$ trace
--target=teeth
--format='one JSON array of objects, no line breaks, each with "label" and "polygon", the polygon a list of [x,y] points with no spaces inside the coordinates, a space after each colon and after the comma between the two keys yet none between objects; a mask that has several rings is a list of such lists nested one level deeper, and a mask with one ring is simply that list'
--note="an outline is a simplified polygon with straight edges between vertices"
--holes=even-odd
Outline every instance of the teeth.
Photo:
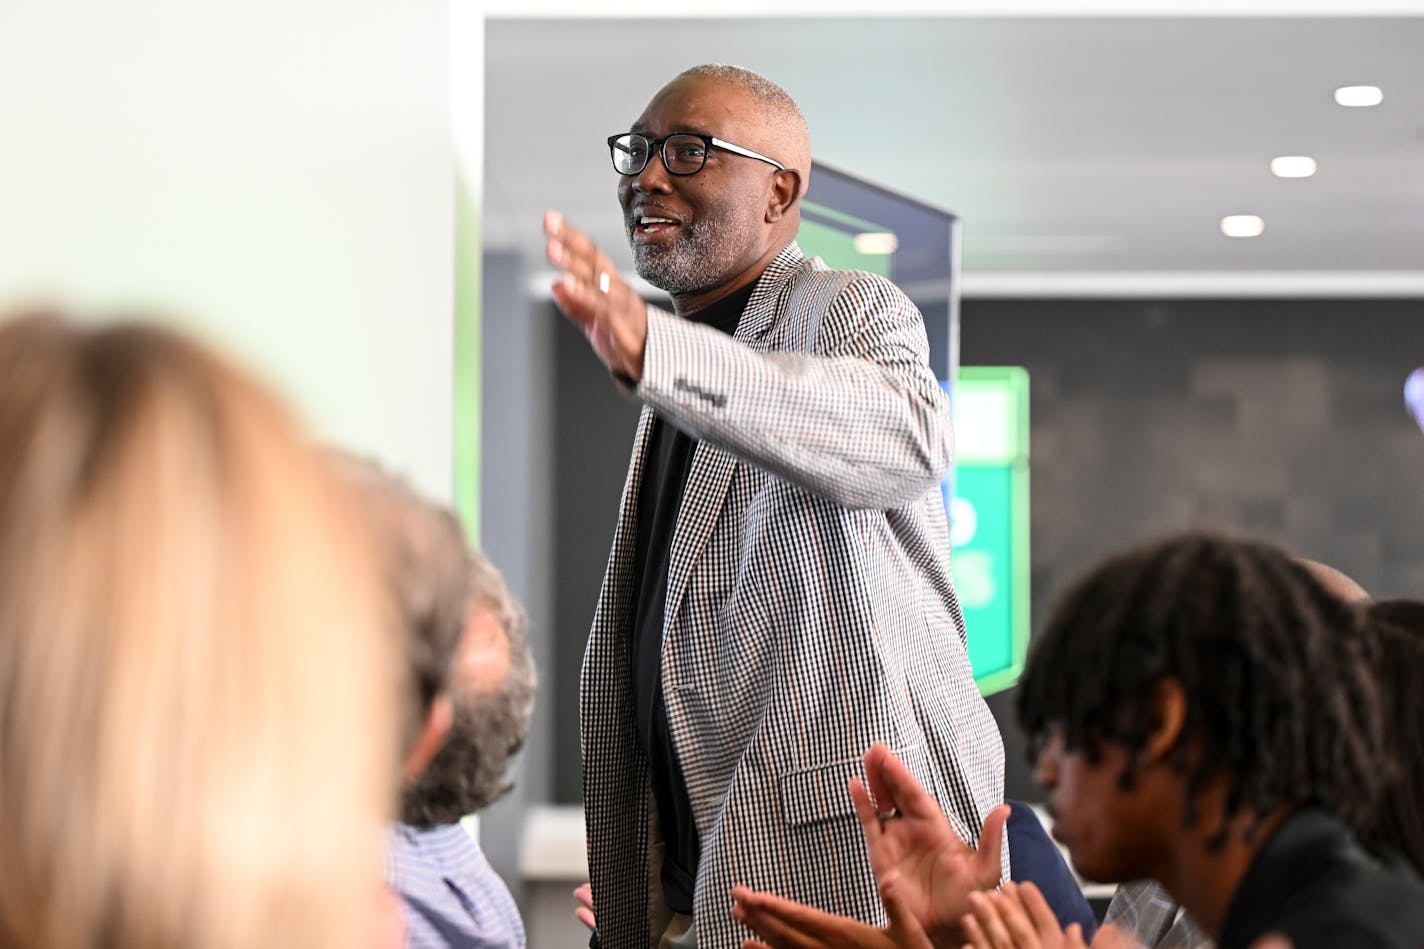
[{"label": "teeth", "polygon": [[645,216],[640,219],[640,226],[648,226],[652,224],[660,223],[675,224],[676,222],[670,219],[655,217],[649,217]]}]

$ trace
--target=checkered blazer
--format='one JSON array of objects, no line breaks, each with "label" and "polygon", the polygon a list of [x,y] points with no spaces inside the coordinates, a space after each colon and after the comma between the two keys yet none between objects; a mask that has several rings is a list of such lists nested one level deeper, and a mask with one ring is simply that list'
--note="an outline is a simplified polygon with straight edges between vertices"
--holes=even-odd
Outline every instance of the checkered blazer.
[{"label": "checkered blazer", "polygon": [[650,421],[655,412],[698,439],[672,541],[662,651],[662,682],[668,719],[702,844],[694,898],[699,949],[734,949],[745,935],[730,915],[730,887],[741,883],[882,925],[885,918],[846,785],[871,742],[883,741],[896,750],[937,799],[965,840],[975,841],[984,814],[1002,801],[1003,750],[997,727],[972,681],[961,611],[951,582],[947,523],[938,483],[951,458],[948,402],[929,367],[922,315],[893,283],[872,274],[829,270],[791,243],[758,280],[733,338],[650,307],[643,374],[636,393],[645,402],[581,676],[581,730],[590,872],[603,949],[648,949],[648,847],[652,810],[646,761],[635,732],[630,657],[635,520]]}]

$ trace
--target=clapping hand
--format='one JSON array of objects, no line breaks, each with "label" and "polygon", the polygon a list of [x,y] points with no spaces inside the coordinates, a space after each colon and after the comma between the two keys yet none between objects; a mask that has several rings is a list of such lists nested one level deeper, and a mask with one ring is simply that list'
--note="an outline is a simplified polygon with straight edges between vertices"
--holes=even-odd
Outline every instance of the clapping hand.
[{"label": "clapping hand", "polygon": [[962,922],[971,892],[993,890],[1000,882],[1003,830],[1011,809],[1006,804],[995,808],[985,817],[977,849],[970,848],[957,834],[936,801],[901,760],[883,744],[876,743],[864,755],[863,762],[870,787],[869,791],[859,779],[851,780],[850,791],[867,843],[871,863],[878,880],[885,881],[891,873],[899,874],[904,905],[939,947],[959,947],[963,941]]},{"label": "clapping hand", "polygon": [[906,907],[899,877],[893,874],[880,882],[879,889],[882,902],[886,909],[890,925],[883,929],[849,918],[832,914],[770,894],[755,892],[741,886],[733,889],[733,916],[757,934],[761,941],[748,939],[743,945],[744,949],[890,949],[933,949],[933,945],[918,922]]},{"label": "clapping hand", "polygon": [[[968,946],[974,949],[1089,949],[1082,937],[1081,925],[1074,923],[1064,930],[1035,884],[1009,882],[996,892],[975,893],[969,897],[970,911],[962,921]],[[1136,942],[1115,927],[1110,925],[1099,928],[1091,943],[1092,949],[1142,949]]]}]

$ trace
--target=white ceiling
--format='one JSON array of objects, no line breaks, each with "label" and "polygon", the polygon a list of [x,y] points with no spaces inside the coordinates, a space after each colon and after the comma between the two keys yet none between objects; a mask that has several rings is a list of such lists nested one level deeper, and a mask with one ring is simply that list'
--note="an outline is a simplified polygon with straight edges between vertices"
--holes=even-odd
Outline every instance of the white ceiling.
[{"label": "white ceiling", "polygon": [[[898,17],[881,19],[489,19],[485,24],[484,242],[489,248],[520,248],[535,267],[542,261],[541,212],[556,207],[589,232],[622,264],[627,257],[603,138],[631,123],[657,88],[683,68],[701,62],[731,62],[765,73],[795,96],[810,122],[815,158],[960,214],[967,287],[995,293],[1078,287],[1176,285],[1205,293],[1268,287],[1284,292],[1390,292],[1424,296],[1424,17],[1004,17]],[[1309,180],[1276,179],[1268,169],[1270,158],[1288,153],[1315,156],[1320,170]],[[1386,97],[1378,108],[1346,109],[1333,103],[1333,89],[1350,84],[1378,84]],[[1220,234],[1222,215],[1256,213],[1267,221],[1263,237],[1237,240]]]}]

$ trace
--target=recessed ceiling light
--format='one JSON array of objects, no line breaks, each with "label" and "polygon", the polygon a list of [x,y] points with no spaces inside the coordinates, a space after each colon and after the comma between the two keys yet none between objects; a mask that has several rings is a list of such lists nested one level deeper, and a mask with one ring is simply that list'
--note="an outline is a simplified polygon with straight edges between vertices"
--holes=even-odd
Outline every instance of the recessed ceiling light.
[{"label": "recessed ceiling light", "polygon": [[1259,236],[1264,230],[1264,222],[1261,217],[1254,215],[1231,215],[1223,218],[1220,225],[1223,234],[1230,237],[1252,237]]},{"label": "recessed ceiling light", "polygon": [[898,246],[898,238],[894,233],[886,232],[867,232],[854,235],[853,244],[857,253],[869,255],[888,255],[894,253]]},{"label": "recessed ceiling light", "polygon": [[1317,162],[1309,156],[1281,156],[1273,159],[1270,164],[1270,169],[1274,175],[1284,178],[1303,178],[1313,176],[1317,169]]},{"label": "recessed ceiling light", "polygon": [[1378,86],[1352,86],[1337,88],[1334,94],[1335,100],[1339,105],[1349,107],[1368,107],[1380,104],[1383,98],[1382,91]]}]

